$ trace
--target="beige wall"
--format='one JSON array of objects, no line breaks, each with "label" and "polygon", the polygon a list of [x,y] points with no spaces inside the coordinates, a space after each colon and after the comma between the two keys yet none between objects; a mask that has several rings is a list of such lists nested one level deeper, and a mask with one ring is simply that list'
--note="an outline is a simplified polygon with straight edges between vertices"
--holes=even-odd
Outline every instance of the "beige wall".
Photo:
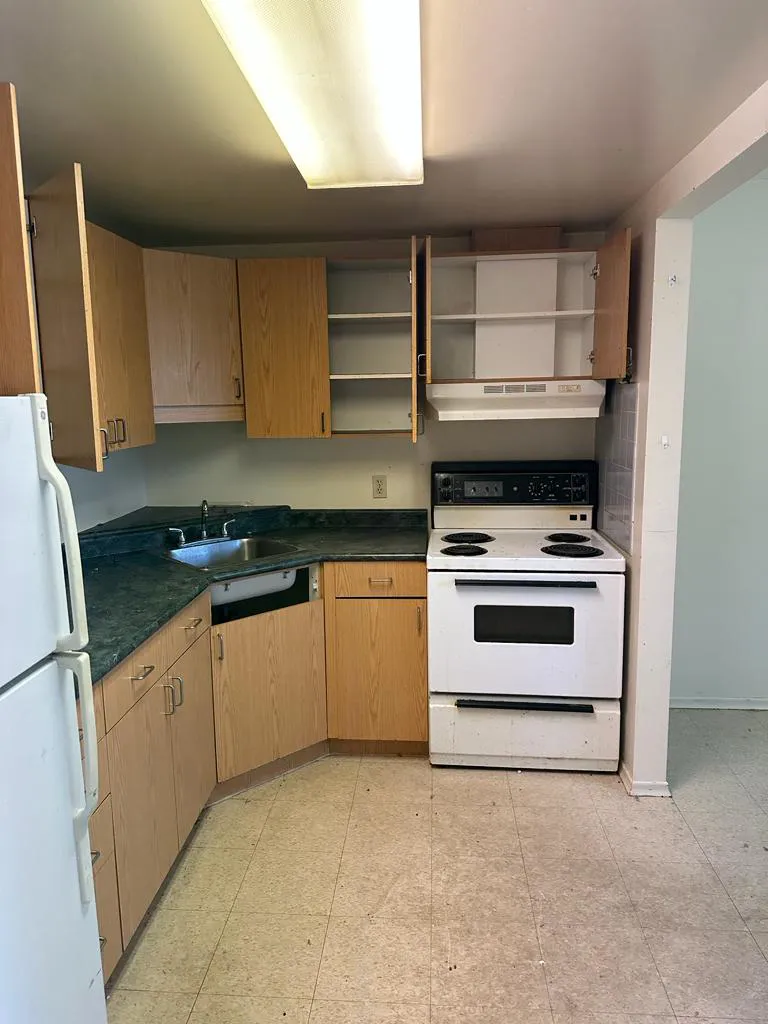
[{"label": "beige wall", "polygon": [[147,491],[144,467],[144,454],[148,449],[139,448],[118,452],[112,452],[104,464],[104,470],[100,473],[64,466],[60,466],[69,484],[74,503],[78,530],[82,531],[94,525],[123,515],[147,504]]},{"label": "beige wall", "polygon": [[628,625],[629,629],[624,705],[623,778],[633,792],[665,793],[666,787],[667,737],[671,663],[675,563],[691,248],[691,218],[768,166],[768,80],[620,218],[616,226],[630,225],[633,233],[633,342],[635,350],[635,378],[638,384],[637,433]]},{"label": "beige wall", "polygon": [[[429,504],[429,465],[433,460],[450,459],[593,458],[594,449],[594,421],[563,421],[472,423],[439,423],[427,421],[425,432],[416,445],[399,438],[338,438],[311,440],[248,440],[243,424],[158,425],[156,444],[144,451],[149,504],[198,503],[203,496],[212,502],[286,503],[296,507],[373,507],[426,508]],[[388,494],[384,501],[371,498],[371,474],[387,474]]]}]

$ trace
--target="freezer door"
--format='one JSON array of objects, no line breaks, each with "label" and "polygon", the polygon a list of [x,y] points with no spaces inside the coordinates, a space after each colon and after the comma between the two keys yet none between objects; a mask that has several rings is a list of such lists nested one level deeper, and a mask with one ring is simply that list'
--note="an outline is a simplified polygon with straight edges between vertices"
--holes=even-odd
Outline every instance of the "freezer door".
[{"label": "freezer door", "polygon": [[[50,660],[0,693],[0,875],[3,891],[0,919],[0,1024],[107,1024],[87,830],[83,828],[81,810],[85,803],[72,673]],[[79,864],[87,864],[85,892],[79,878]]]},{"label": "freezer door", "polygon": [[[44,395],[0,397],[0,536],[4,540],[0,548],[0,689],[55,651],[79,649],[87,643],[81,569],[71,495],[51,456],[46,402]],[[64,540],[74,622],[70,624],[62,552]]]}]

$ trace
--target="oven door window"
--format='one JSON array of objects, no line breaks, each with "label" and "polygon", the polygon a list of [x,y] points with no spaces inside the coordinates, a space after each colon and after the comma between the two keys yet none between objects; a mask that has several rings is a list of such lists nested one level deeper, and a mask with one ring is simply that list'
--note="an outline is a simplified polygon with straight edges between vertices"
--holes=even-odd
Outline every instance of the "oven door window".
[{"label": "oven door window", "polygon": [[549,607],[525,605],[519,606],[493,605],[475,605],[474,610],[474,641],[480,643],[574,645],[574,608],[561,606]]}]

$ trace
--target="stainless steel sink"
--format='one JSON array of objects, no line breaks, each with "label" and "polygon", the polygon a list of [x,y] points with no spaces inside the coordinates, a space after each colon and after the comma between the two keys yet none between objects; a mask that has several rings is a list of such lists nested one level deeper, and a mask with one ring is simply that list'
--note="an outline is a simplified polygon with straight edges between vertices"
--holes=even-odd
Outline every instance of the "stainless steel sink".
[{"label": "stainless steel sink", "polygon": [[238,539],[223,537],[192,542],[167,552],[168,557],[204,571],[232,569],[272,556],[292,553],[298,550],[295,546],[267,538],[253,537]]}]

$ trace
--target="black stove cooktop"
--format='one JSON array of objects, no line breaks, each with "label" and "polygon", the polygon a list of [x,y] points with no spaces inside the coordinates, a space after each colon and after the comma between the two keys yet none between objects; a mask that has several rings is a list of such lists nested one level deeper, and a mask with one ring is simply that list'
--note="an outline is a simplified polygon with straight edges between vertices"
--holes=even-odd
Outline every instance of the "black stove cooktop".
[{"label": "black stove cooktop", "polygon": [[596,557],[604,554],[603,550],[589,545],[578,543],[558,543],[544,546],[541,550],[545,553],[560,557],[583,558]]},{"label": "black stove cooktop", "polygon": [[477,532],[465,531],[446,534],[442,539],[451,544],[465,544],[474,545],[495,540],[493,536],[483,532]]},{"label": "black stove cooktop", "polygon": [[455,544],[441,549],[442,554],[454,556],[478,556],[487,553],[487,549],[478,545],[466,543],[467,544]]}]

